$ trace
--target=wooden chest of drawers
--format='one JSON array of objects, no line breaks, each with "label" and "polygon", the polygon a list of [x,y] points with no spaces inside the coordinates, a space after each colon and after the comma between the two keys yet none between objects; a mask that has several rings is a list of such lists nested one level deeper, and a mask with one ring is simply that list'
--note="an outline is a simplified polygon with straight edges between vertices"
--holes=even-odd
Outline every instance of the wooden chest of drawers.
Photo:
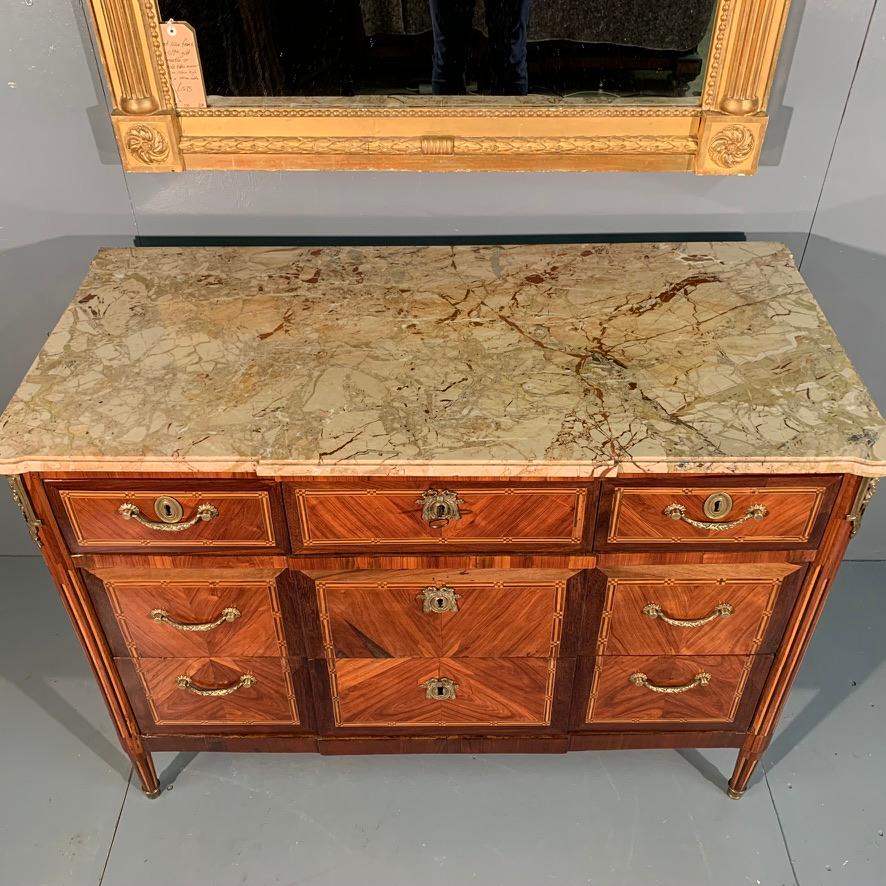
[{"label": "wooden chest of drawers", "polygon": [[[455,260],[447,250],[208,251],[231,276],[219,291],[193,274],[182,250],[104,252],[1,421],[0,461],[94,668],[119,735],[150,797],[159,791],[152,750],[375,752],[547,752],[615,748],[719,746],[740,749],[729,796],[740,796],[767,745],[845,548],[885,466],[882,420],[782,249],[772,245],[652,246],[467,250]],[[77,356],[142,333],[151,326],[154,359],[114,371],[120,390],[78,383]],[[632,254],[662,283],[696,263],[707,267],[708,293],[688,307],[613,281]],[[414,272],[411,285],[374,287],[360,268],[381,258]],[[212,366],[163,364],[174,344],[214,342]],[[762,327],[780,368],[746,356]],[[745,295],[768,267],[772,292],[765,309]],[[714,442],[701,391],[712,391],[722,431]],[[322,298],[302,282],[313,265],[330,278]],[[107,416],[122,410],[133,433],[112,436]],[[433,349],[412,328],[418,316],[437,331]],[[132,324],[125,331],[105,318],[110,306]],[[132,273],[142,282],[138,298],[119,281]],[[603,271],[608,284],[598,290],[585,281]],[[748,392],[769,385],[759,407]],[[656,313],[655,335],[643,324]]]}]

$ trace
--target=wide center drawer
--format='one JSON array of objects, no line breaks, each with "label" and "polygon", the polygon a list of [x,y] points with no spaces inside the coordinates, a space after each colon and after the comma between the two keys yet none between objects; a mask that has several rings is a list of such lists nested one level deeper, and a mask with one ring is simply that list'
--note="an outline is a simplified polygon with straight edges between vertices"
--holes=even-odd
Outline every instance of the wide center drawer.
[{"label": "wide center drawer", "polygon": [[333,707],[336,725],[342,727],[463,726],[547,726],[551,722],[554,683],[557,664],[555,659],[523,658],[493,659],[470,658],[412,659],[396,658],[381,660],[352,659],[339,661],[333,674]]},{"label": "wide center drawer", "polygon": [[316,590],[326,653],[338,658],[462,657],[550,657],[558,654],[562,630],[567,581],[575,570],[508,570],[427,570],[358,572],[343,578],[340,573],[330,579],[316,578]]},{"label": "wide center drawer", "polygon": [[588,491],[586,487],[547,485],[535,487],[471,486],[444,484],[426,486],[411,484],[393,487],[325,488],[317,483],[304,487],[288,483],[284,492],[288,513],[298,518],[291,519],[294,550],[405,549],[434,549],[444,546],[456,550],[541,548],[578,549],[585,533]]}]

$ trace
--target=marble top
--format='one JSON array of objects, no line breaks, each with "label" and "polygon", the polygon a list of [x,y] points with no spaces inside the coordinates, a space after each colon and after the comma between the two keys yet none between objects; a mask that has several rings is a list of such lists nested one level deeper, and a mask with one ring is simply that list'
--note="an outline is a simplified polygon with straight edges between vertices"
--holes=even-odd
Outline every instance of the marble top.
[{"label": "marble top", "polygon": [[269,475],[340,474],[585,477],[623,472],[758,472],[845,471],[866,475],[886,475],[886,425],[783,244],[759,242],[683,243],[486,246],[275,248],[140,248],[103,250],[0,419],[0,473],[55,470],[253,471]]}]

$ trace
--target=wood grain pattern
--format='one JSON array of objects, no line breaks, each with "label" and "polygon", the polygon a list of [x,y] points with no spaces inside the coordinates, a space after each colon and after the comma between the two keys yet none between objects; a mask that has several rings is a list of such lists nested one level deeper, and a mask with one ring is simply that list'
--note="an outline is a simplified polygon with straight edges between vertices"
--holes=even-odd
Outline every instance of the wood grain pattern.
[{"label": "wood grain pattern", "polygon": [[[387,658],[427,656],[518,657],[556,655],[559,647],[568,573],[515,570],[508,572],[488,570],[441,572],[381,572],[365,577],[357,572],[355,581],[317,581],[317,591],[326,645],[339,658],[362,657]],[[422,610],[421,591],[427,586],[450,587],[457,593],[458,612],[427,613]]]},{"label": "wood grain pattern", "polygon": [[[389,727],[423,725],[452,726],[549,725],[551,717],[555,661],[536,658],[486,659],[443,658],[439,659],[348,659],[336,662],[334,705],[339,726],[380,726]],[[429,700],[421,683],[437,677],[447,677],[457,683],[457,698],[445,701]]]},{"label": "wood grain pattern", "polygon": [[[734,724],[750,671],[758,657],[730,655],[689,656],[602,656],[597,659],[585,719],[586,723],[664,723],[671,722],[719,724]],[[653,684],[672,687],[687,685],[700,673],[710,673],[710,683],[679,694],[659,694],[646,687],[634,685],[629,678],[634,673],[645,673]]]},{"label": "wood grain pattern", "polygon": [[[369,544],[339,553],[334,543],[285,555],[289,542],[280,483],[243,477],[162,478],[163,490],[267,494],[274,546],[161,549],[140,545],[67,552],[60,532],[69,532],[61,490],[156,493],[153,478],[108,476],[54,476],[45,495],[38,478],[27,478],[51,569],[102,687],[116,726],[146,789],[156,789],[150,749],[306,750],[327,753],[459,752],[543,752],[612,747],[742,747],[731,786],[742,791],[771,735],[848,539],[847,514],[859,479],[828,477],[636,477],[605,481],[595,535],[602,552],[588,554],[597,484],[587,484],[585,506],[569,511],[584,523],[576,535],[556,503],[547,517],[561,535],[551,544],[530,528],[518,539],[503,534],[519,483],[477,483],[460,494],[486,489],[496,494],[465,510],[465,547],[459,539]],[[616,490],[656,489],[661,496],[689,495],[697,508],[714,487],[729,490],[739,511],[744,487],[789,503],[777,539],[624,541],[625,536],[609,542]],[[335,494],[370,493],[369,498],[425,489],[415,478],[348,479],[285,483]],[[228,604],[240,608],[244,617],[205,634],[183,633],[144,619],[142,609],[163,608],[182,621],[208,621]],[[734,614],[695,629],[674,627],[640,613],[652,601],[677,618],[702,617],[719,602],[733,603]],[[230,684],[246,671],[258,677],[257,685],[221,698],[202,698],[177,688],[176,677],[186,672],[204,687]],[[423,613],[417,595],[427,585],[450,585],[459,593],[458,613]],[[687,683],[702,669],[712,674],[711,683],[678,695],[659,695],[628,682],[637,670],[662,686]],[[528,520],[576,483],[535,483],[532,509],[521,511]],[[455,701],[428,700],[421,682],[443,675],[459,684]],[[293,509],[293,539],[303,544]],[[490,531],[482,546],[469,540]]]},{"label": "wood grain pattern", "polygon": [[[127,647],[126,654],[134,657],[269,656],[288,656],[278,595],[276,570],[265,570],[264,577],[260,572],[219,570],[215,573],[157,570],[147,577],[106,574],[103,583]],[[238,618],[205,632],[183,631],[151,618],[150,613],[159,607],[177,621],[187,624],[213,623],[227,607],[235,607],[240,614]]]},{"label": "wood grain pattern", "polygon": [[[275,552],[285,550],[287,539],[278,490],[268,483],[247,484],[231,481],[211,483],[168,481],[159,478],[154,481],[134,480],[127,484],[120,480],[70,481],[55,483],[48,487],[51,500],[70,550],[74,552],[128,550],[186,551],[218,549],[228,551],[258,549]],[[118,511],[120,505],[129,502],[137,506],[146,519],[157,522],[154,506],[157,497],[170,495],[183,506],[185,520],[190,519],[199,504],[214,504],[218,510],[218,516],[179,532],[157,531],[142,525],[134,519],[124,519]]]},{"label": "wood grain pattern", "polygon": [[[799,568],[791,565],[761,564],[756,575],[754,563],[735,570],[725,569],[719,566],[677,567],[647,567],[643,569],[614,568],[605,572],[607,581],[600,628],[596,646],[596,654],[671,655],[732,653],[747,654],[770,650],[763,645],[785,579]],[[650,617],[643,611],[649,604],[657,604],[664,615],[674,619],[700,619],[710,616],[723,602],[732,607],[732,613],[699,626],[674,626],[659,617]]]},{"label": "wood grain pattern", "polygon": [[453,488],[464,502],[460,507],[461,517],[442,528],[432,528],[422,518],[419,497],[430,487],[413,483],[409,486],[392,488],[372,486],[356,489],[324,488],[318,484],[309,486],[284,485],[287,506],[293,525],[297,514],[298,530],[292,541],[295,550],[371,548],[420,548],[432,550],[442,545],[454,548],[578,548],[583,540],[588,487],[496,487],[434,484],[434,488]]},{"label": "wood grain pattern", "polygon": [[[599,549],[681,545],[695,548],[741,546],[813,547],[822,534],[839,480],[833,477],[767,478],[718,478],[699,481],[693,478],[661,480],[641,482],[621,480],[604,484],[596,533],[596,544]],[[733,498],[733,507],[720,523],[741,518],[750,506],[761,503],[769,513],[761,520],[751,519],[732,529],[720,531],[694,527],[681,520],[672,519],[663,513],[670,504],[678,504],[686,507],[686,516],[699,521],[712,522],[703,512],[703,505],[709,494],[723,489]]]},{"label": "wood grain pattern", "polygon": [[[152,726],[187,724],[204,726],[223,725],[286,724],[299,725],[299,715],[292,679],[285,659],[269,658],[204,657],[187,659],[171,658],[142,659],[133,661],[142,682],[152,717],[152,723],[141,723],[148,732]],[[201,697],[179,687],[176,680],[181,675],[186,675],[205,688],[223,688],[236,683],[246,673],[256,677],[256,684],[223,697]]]}]

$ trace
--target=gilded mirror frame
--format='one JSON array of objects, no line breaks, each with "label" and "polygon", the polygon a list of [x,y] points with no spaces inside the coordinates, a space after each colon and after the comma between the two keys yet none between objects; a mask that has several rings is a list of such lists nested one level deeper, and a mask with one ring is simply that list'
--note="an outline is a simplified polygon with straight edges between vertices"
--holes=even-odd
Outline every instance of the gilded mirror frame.
[{"label": "gilded mirror frame", "polygon": [[163,46],[157,0],[89,0],[112,101],[112,120],[124,168],[135,173],[217,169],[268,170],[380,169],[387,170],[687,171],[713,175],[749,175],[756,171],[767,122],[766,107],[790,0],[718,0],[700,104],[536,105],[476,96],[468,106],[429,96],[419,104],[401,107],[371,107],[355,99],[294,99],[291,106],[234,106],[176,109]]}]

